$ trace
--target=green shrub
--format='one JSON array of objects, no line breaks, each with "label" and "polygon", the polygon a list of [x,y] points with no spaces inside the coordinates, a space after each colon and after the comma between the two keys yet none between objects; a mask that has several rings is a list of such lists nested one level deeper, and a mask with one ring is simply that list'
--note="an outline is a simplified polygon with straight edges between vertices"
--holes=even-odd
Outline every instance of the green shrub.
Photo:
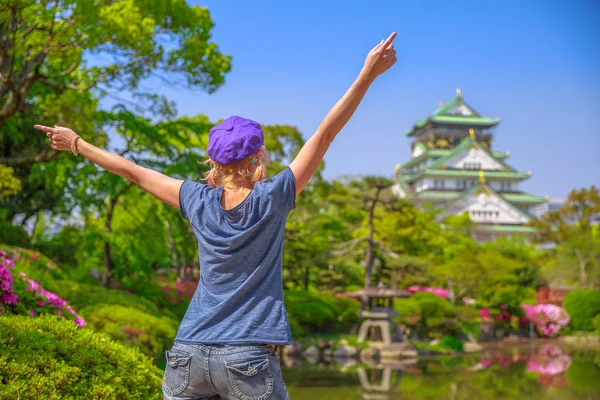
[{"label": "green shrub", "polygon": [[600,335],[600,313],[593,318],[593,324],[597,333]]},{"label": "green shrub", "polygon": [[[2,220],[0,223],[0,243],[12,246],[19,246],[26,247],[30,245],[30,241],[29,236],[27,232],[23,227],[14,225],[10,222]],[[6,247],[8,246],[1,245],[0,247]]]},{"label": "green shrub", "polygon": [[128,348],[88,329],[79,329],[71,322],[51,316],[45,316],[34,318],[19,316],[0,316],[0,375],[2,382],[0,386],[0,399],[161,399],[161,371],[152,364],[151,360],[134,349]]},{"label": "green shrub", "polygon": [[351,300],[338,298],[334,296],[302,290],[289,290],[285,292],[285,303],[292,330],[301,335],[308,333],[324,333],[349,329],[358,319],[357,313],[360,306],[359,302]]},{"label": "green shrub", "polygon": [[430,318],[452,318],[456,316],[456,309],[450,302],[431,293],[421,292],[412,296],[412,299],[418,303],[421,310],[422,319],[425,321]]},{"label": "green shrub", "polygon": [[600,291],[588,289],[580,289],[569,292],[565,298],[563,304],[563,306],[571,318],[570,324],[574,330],[592,331],[594,328],[592,321],[593,317],[600,313]]},{"label": "green shrub", "polygon": [[457,339],[451,336],[443,336],[440,340],[439,346],[444,349],[448,349],[456,351],[462,351],[463,349],[463,343]]},{"label": "green shrub", "polygon": [[358,314],[360,307],[360,303],[357,301],[344,298],[340,298],[333,296],[327,296],[333,302],[336,312],[336,322],[335,330],[339,332],[345,332],[350,330],[359,320]]},{"label": "green shrub", "polygon": [[591,393],[600,391],[600,368],[591,361],[579,361],[575,360],[569,367],[566,374],[567,379],[571,386],[577,390],[583,392],[587,392]]},{"label": "green shrub", "polygon": [[421,308],[418,303],[412,297],[407,299],[398,299],[394,301],[394,310],[400,314],[396,319],[399,322],[405,325],[410,327],[414,327],[418,325],[421,319]]},{"label": "green shrub", "polygon": [[173,320],[163,317],[158,317],[138,310],[134,308],[115,305],[101,305],[85,308],[80,311],[88,326],[97,331],[106,334],[115,340],[130,346],[138,347],[143,354],[160,362],[165,351],[171,347],[176,334],[176,328]]},{"label": "green shrub", "polygon": [[456,316],[458,320],[462,322],[467,323],[480,320],[480,315],[479,310],[474,307],[466,306],[456,306]]},{"label": "green shrub", "polygon": [[420,336],[439,337],[446,335],[454,335],[460,333],[460,329],[454,319],[456,315],[456,309],[450,302],[431,293],[425,292],[420,292],[410,297],[419,305],[421,312],[421,317],[417,329]]},{"label": "green shrub", "polygon": [[161,310],[157,305],[146,299],[124,291],[113,289],[108,289],[98,285],[92,285],[68,281],[61,281],[58,293],[77,309],[82,309],[87,307],[99,305],[119,305],[133,308],[142,312],[154,315],[164,315],[177,321],[177,317],[168,310]]}]

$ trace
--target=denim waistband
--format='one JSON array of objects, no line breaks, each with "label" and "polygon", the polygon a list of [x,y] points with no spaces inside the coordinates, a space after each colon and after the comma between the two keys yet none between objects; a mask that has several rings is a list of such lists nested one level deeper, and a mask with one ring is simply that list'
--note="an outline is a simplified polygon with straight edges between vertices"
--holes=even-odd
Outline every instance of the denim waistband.
[{"label": "denim waistband", "polygon": [[176,344],[181,344],[190,346],[204,351],[208,353],[217,354],[230,354],[244,351],[255,350],[263,348],[270,349],[277,353],[278,346],[273,344],[257,343],[229,344],[219,344],[197,343],[190,343],[183,341],[175,341]]}]

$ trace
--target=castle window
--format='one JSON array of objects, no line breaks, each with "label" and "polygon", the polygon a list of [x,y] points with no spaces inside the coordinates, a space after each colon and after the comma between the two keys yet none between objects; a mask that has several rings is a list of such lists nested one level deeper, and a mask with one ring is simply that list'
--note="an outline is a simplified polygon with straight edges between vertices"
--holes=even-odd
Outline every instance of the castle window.
[{"label": "castle window", "polygon": [[481,162],[466,162],[464,163],[463,164],[463,168],[469,170],[481,170],[482,165]]}]

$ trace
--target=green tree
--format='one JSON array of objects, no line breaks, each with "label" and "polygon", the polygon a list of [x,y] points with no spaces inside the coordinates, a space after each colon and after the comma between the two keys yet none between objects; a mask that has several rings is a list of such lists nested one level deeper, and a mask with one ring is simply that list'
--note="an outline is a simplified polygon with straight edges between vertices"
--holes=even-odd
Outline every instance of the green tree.
[{"label": "green tree", "polygon": [[546,214],[539,220],[533,223],[538,229],[537,240],[541,242],[554,242],[556,246],[553,252],[554,257],[550,260],[548,268],[550,276],[561,279],[578,280],[581,287],[597,287],[600,279],[600,221],[600,191],[596,186],[592,186],[588,189],[573,190],[566,201],[560,209]]},{"label": "green tree", "polygon": [[[51,1],[10,0],[0,3],[0,85],[0,164],[14,168],[14,174],[22,183],[23,190],[16,196],[2,202],[10,221],[17,214],[24,214],[23,223],[42,209],[71,214],[73,194],[66,190],[87,178],[88,169],[81,167],[76,159],[49,149],[46,138],[33,130],[32,126],[42,121],[67,125],[79,132],[88,140],[99,145],[107,145],[106,133],[112,130],[116,119],[123,117],[124,103],[131,107],[130,115],[172,118],[175,114],[174,106],[164,96],[151,92],[144,83],[150,79],[178,87],[195,88],[213,92],[223,84],[225,74],[230,70],[230,57],[222,54],[210,39],[213,23],[206,8],[191,6],[181,0],[150,1],[146,0],[126,0],[115,2],[100,0],[57,0]],[[113,113],[99,112],[100,100],[109,100],[118,106]],[[155,130],[136,130],[141,142],[152,142]],[[127,99],[120,98],[118,93],[128,93]]]}]

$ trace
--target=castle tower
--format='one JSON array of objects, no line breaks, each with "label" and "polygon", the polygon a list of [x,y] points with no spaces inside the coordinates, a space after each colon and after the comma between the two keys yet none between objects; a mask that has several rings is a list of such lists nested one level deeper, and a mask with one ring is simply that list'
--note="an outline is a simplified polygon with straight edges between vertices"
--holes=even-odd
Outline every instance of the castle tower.
[{"label": "castle tower", "polygon": [[426,118],[415,122],[414,126],[405,132],[405,136],[414,139],[411,145],[412,157],[405,163],[396,167],[396,183],[394,190],[399,196],[409,198],[420,204],[429,203],[443,210],[444,214],[460,214],[467,212],[476,225],[476,238],[481,241],[492,240],[500,236],[532,233],[534,229],[525,225],[534,215],[535,207],[545,202],[545,198],[525,193],[520,190],[520,183],[531,177],[531,172],[517,171],[505,162],[510,152],[500,152],[492,150],[493,130],[500,122],[498,118],[483,117],[464,101],[460,89],[457,89],[456,96],[446,104],[440,103],[439,108]]}]

